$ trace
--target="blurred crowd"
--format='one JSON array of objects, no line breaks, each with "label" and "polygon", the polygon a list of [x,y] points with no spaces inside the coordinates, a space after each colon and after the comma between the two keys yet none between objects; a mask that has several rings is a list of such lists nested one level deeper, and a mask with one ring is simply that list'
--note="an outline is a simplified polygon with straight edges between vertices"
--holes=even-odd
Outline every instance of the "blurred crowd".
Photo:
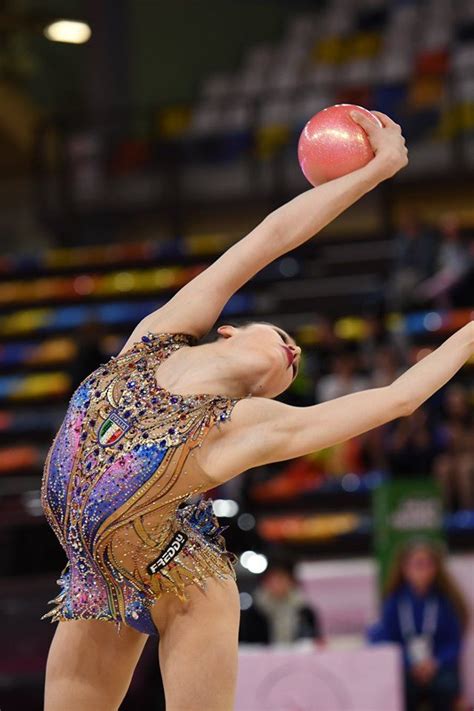
[{"label": "blurred crowd", "polygon": [[[469,383],[459,379],[450,383],[436,396],[408,417],[397,420],[346,443],[336,446],[325,460],[327,474],[339,474],[350,471],[360,474],[375,470],[387,472],[394,477],[411,476],[434,476],[440,484],[446,509],[474,509],[474,420]],[[411,362],[427,353],[424,348],[414,349],[410,355],[402,354],[395,344],[382,343],[372,348],[365,342],[360,348],[336,349],[316,383],[316,401],[321,402],[367,388],[389,385]]]},{"label": "blurred crowd", "polygon": [[[400,647],[401,657],[402,686],[405,696],[404,711],[468,711],[461,679],[461,657],[470,616],[468,603],[448,565],[445,550],[438,540],[426,538],[410,538],[400,545],[396,551],[384,582],[379,619],[364,632],[368,644],[393,643]],[[295,573],[294,565],[287,560],[275,558],[265,572],[248,605],[243,605],[239,638],[244,644],[275,645],[293,645],[304,641],[322,648],[332,641],[324,634],[324,614],[307,599]]]},{"label": "blurred crowd", "polygon": [[447,308],[455,306],[472,306],[472,289],[471,284],[474,266],[474,241],[471,234],[467,234],[461,228],[459,217],[453,212],[442,214],[438,224],[433,226],[423,221],[414,209],[406,208],[402,213],[395,239],[395,256],[392,273],[389,279],[386,296],[388,307],[394,310],[403,310],[429,305],[435,308]]},{"label": "blurred crowd", "polygon": [[[439,311],[469,307],[473,305],[472,282],[474,266],[474,243],[470,235],[461,232],[458,218],[453,214],[445,214],[436,227],[424,224],[413,211],[406,209],[403,214],[394,242],[394,256],[383,301],[365,316],[365,337],[347,341],[339,337],[332,321],[324,317],[318,318],[318,342],[315,348],[305,354],[305,372],[314,389],[306,398],[304,404],[318,403],[368,388],[385,386],[392,383],[402,372],[439,345],[450,333],[442,331],[437,334],[437,325],[416,337],[387,329],[387,313],[434,309]],[[474,379],[471,365],[467,365],[449,384],[409,417],[395,421],[350,441],[305,458],[313,472],[324,480],[351,472],[360,475],[372,472],[381,472],[397,478],[411,475],[433,477],[439,482],[447,512],[461,509],[474,510]],[[295,463],[289,463],[279,478],[296,475]],[[302,403],[297,393],[294,402]]]},{"label": "blurred crowd", "polygon": [[[393,477],[418,476],[435,477],[441,488],[446,510],[474,509],[474,420],[472,402],[472,381],[461,376],[449,384],[410,416],[394,421],[349,441],[310,456],[311,463],[316,472],[327,476],[342,476],[348,472],[363,475],[369,472],[385,472]],[[403,349],[386,334],[378,344],[369,340],[350,346],[334,342],[334,336],[331,330],[332,348],[320,348],[308,359],[312,362],[308,367],[315,369],[315,402],[322,402],[364,389],[389,385],[408,367],[429,352],[435,346],[407,346]]]}]

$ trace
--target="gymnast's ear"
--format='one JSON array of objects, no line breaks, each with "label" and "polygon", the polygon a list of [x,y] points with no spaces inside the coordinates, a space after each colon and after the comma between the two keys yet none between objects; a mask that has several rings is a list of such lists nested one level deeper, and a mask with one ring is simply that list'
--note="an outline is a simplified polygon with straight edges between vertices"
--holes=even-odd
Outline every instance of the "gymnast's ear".
[{"label": "gymnast's ear", "polygon": [[237,327],[234,326],[230,324],[226,324],[222,325],[217,328],[217,332],[219,337],[227,338],[231,337],[235,335],[237,331]]}]

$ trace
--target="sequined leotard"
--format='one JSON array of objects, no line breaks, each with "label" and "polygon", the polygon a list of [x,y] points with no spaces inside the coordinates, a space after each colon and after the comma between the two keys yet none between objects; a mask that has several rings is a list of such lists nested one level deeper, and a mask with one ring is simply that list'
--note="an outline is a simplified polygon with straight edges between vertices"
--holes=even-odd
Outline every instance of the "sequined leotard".
[{"label": "sequined leotard", "polygon": [[193,582],[204,586],[207,575],[235,577],[235,556],[227,551],[210,499],[204,499],[203,492],[213,487],[193,455],[211,427],[229,419],[237,399],[205,394],[186,396],[171,393],[156,383],[155,370],[159,363],[182,346],[195,344],[195,337],[182,333],[149,333],[122,355],[113,357],[86,378],[73,394],[64,420],[47,455],[41,489],[41,501],[45,515],[66,553],[68,561],[58,581],[63,590],[52,602],[56,606],[44,615],[54,621],[74,619],[99,619],[125,623],[147,634],[158,634],[148,608],[165,592],[173,592],[186,599],[185,587]]}]

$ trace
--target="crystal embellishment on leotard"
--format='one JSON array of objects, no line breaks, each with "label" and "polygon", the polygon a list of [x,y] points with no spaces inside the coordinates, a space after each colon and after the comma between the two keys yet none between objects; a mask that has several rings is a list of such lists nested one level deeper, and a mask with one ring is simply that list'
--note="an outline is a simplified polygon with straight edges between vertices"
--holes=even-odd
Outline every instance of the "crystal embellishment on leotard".
[{"label": "crystal embellishment on leotard", "polygon": [[[212,502],[201,495],[213,485],[190,460],[189,456],[202,442],[210,428],[229,419],[237,399],[206,394],[184,396],[169,392],[157,383],[155,373],[157,366],[179,348],[194,345],[196,340],[188,334],[149,334],[122,355],[112,358],[84,380],[73,394],[64,420],[47,455],[41,489],[41,499],[44,512],[67,555],[68,562],[58,581],[62,589],[54,601],[55,607],[44,615],[54,621],[70,619],[100,619],[129,624],[147,634],[156,634],[149,607],[165,592],[173,592],[185,600],[187,586],[192,583],[204,586],[206,577],[235,575],[235,557],[226,550],[221,528],[212,511]],[[148,567],[159,558],[179,533],[186,540],[163,567],[152,571]],[[199,501],[188,503],[196,495]]]}]

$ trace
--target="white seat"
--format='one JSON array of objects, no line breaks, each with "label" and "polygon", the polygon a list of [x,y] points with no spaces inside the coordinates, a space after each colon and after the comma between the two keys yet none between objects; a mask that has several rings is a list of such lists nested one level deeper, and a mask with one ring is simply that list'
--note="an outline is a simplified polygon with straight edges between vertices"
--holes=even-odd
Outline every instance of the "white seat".
[{"label": "white seat", "polygon": [[461,44],[454,47],[452,52],[451,61],[451,65],[454,73],[458,74],[462,74],[467,71],[472,71],[474,68],[474,41],[473,43]]},{"label": "white seat", "polygon": [[291,124],[297,125],[307,121],[313,115],[323,109],[334,104],[334,96],[330,93],[317,93],[312,91],[303,93],[295,98],[291,105],[290,110]]},{"label": "white seat", "polygon": [[337,81],[340,69],[338,65],[335,64],[319,63],[308,69],[307,77],[308,83],[318,89],[334,85]]},{"label": "white seat", "polygon": [[233,81],[230,75],[223,73],[214,74],[206,78],[201,89],[201,95],[203,99],[209,101],[222,98],[231,93]]},{"label": "white seat", "polygon": [[291,44],[300,45],[306,43],[310,43],[314,38],[317,32],[319,15],[312,13],[305,13],[307,14],[302,14],[290,21],[286,36],[286,41]]},{"label": "white seat", "polygon": [[204,135],[219,130],[221,126],[221,121],[222,109],[216,104],[211,102],[203,103],[196,105],[192,113],[191,120],[186,133],[193,136]]},{"label": "white seat", "polygon": [[375,68],[377,61],[370,58],[359,58],[361,59],[352,60],[341,66],[339,73],[339,81],[342,86],[355,86],[363,84],[371,84],[374,80],[376,75]]},{"label": "white seat", "polygon": [[474,77],[459,77],[454,83],[452,89],[454,98],[460,101],[474,101]]},{"label": "white seat", "polygon": [[258,119],[260,125],[265,126],[272,125],[289,124],[291,117],[291,101],[290,97],[282,97],[263,102],[260,107]]},{"label": "white seat", "polygon": [[380,79],[380,80],[388,83],[408,80],[412,74],[413,62],[412,57],[401,54],[397,56],[390,55],[390,56],[381,58],[376,65],[376,73]]}]

